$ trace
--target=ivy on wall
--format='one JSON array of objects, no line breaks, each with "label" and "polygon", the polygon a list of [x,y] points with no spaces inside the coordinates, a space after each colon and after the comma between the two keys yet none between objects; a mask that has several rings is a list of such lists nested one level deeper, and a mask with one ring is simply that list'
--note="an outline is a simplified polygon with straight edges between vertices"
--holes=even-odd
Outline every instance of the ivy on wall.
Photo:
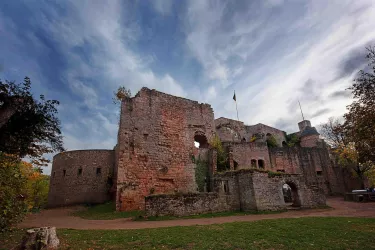
[{"label": "ivy on wall", "polygon": [[195,159],[195,166],[196,164],[195,173],[195,179],[198,189],[199,192],[204,192],[205,190],[206,182],[206,178],[208,178],[208,172],[209,170],[208,165],[208,161],[203,160],[199,158],[197,159]]}]

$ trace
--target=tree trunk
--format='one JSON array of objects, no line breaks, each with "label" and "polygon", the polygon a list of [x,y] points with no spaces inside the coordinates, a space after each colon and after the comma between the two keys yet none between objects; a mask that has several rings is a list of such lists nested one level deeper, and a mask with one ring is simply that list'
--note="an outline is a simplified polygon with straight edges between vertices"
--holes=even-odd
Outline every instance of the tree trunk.
[{"label": "tree trunk", "polygon": [[22,250],[30,250],[51,249],[57,249],[57,248],[59,244],[59,240],[57,237],[56,232],[56,228],[54,227],[43,227],[39,228],[36,228],[27,230],[26,234],[24,237],[22,242],[17,249]]}]

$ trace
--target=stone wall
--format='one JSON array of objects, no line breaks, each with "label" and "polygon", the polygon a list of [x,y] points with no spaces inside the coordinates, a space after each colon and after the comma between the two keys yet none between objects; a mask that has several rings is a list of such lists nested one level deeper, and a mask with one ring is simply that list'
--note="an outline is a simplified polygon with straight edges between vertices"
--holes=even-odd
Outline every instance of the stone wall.
[{"label": "stone wall", "polygon": [[186,99],[169,95],[153,90],[143,88],[136,96],[123,101],[121,107],[121,117],[118,138],[118,155],[117,194],[116,204],[118,210],[131,210],[144,209],[144,197],[151,194],[182,192],[194,192],[198,189],[195,180],[195,168],[194,159],[200,152],[194,145],[194,140],[200,140],[201,146],[207,146],[207,142],[210,141],[215,132],[214,115],[211,106]]},{"label": "stone wall", "polygon": [[[271,169],[271,167],[268,148],[266,142],[243,142],[241,143],[223,143],[223,146],[227,148],[231,155],[230,156],[231,165],[233,164],[233,168],[234,170],[250,168],[252,167],[255,168]],[[261,160],[264,163],[260,163]]]},{"label": "stone wall", "polygon": [[51,207],[89,203],[102,203],[110,200],[110,193],[109,193],[112,182],[112,178],[114,167],[114,150],[78,150],[60,153],[54,156],[51,173],[49,194],[48,195],[48,206]]},{"label": "stone wall", "polygon": [[221,117],[215,120],[216,133],[217,133],[222,142],[249,142],[254,135],[259,134],[263,134],[264,136],[260,141],[266,141],[268,135],[274,136],[280,148],[286,140],[285,136],[285,132],[280,130],[260,123],[255,125],[251,125],[249,126],[244,124],[243,122]]},{"label": "stone wall", "polygon": [[210,213],[226,211],[230,211],[231,209],[230,204],[227,203],[225,196],[221,196],[217,193],[192,193],[188,194],[166,194],[146,196],[145,199],[145,209],[147,216],[164,216],[168,215],[173,216],[185,216],[206,213]]},{"label": "stone wall", "polygon": [[288,207],[284,200],[282,189],[283,185],[287,184],[291,186],[297,198],[298,205],[303,208],[312,208],[321,206],[327,204],[323,190],[317,186],[307,186],[302,175],[281,174],[273,176],[266,172],[261,172],[250,169],[244,170],[230,171],[214,175],[214,193],[181,194],[157,195],[147,196],[145,208],[147,215],[152,216],[162,216],[166,215],[179,216],[185,216],[195,214],[226,211],[283,210]]},{"label": "stone wall", "polygon": [[215,126],[217,135],[218,135],[222,142],[240,142],[244,140],[249,141],[250,139],[247,134],[244,123],[239,121],[234,120],[222,117],[215,119]]},{"label": "stone wall", "polygon": [[285,136],[285,132],[275,128],[268,126],[264,124],[259,123],[259,124],[249,126],[245,126],[246,128],[247,135],[249,138],[253,135],[259,133],[260,133],[264,134],[265,138],[264,136],[265,141],[267,139],[267,135],[273,135],[276,140],[279,146],[281,147],[286,140]]},{"label": "stone wall", "polygon": [[327,149],[323,147],[321,148],[316,147],[314,148],[292,147],[293,148],[286,147],[282,148],[276,148],[270,149],[270,158],[273,170],[281,172],[296,174],[302,174],[307,185],[317,185],[324,190],[326,195],[333,194],[343,193],[344,189],[342,179],[342,175],[338,175],[335,170],[335,166],[331,160]]}]

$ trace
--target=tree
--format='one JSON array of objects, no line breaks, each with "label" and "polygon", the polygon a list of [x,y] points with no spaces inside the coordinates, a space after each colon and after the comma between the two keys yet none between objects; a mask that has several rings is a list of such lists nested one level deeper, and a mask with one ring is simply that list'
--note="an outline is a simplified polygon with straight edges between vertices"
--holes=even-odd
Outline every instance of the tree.
[{"label": "tree", "polygon": [[300,144],[300,139],[295,133],[293,134],[286,135],[286,142],[288,147],[293,147]]},{"label": "tree", "polygon": [[114,93],[114,97],[112,98],[113,102],[113,103],[117,105],[121,103],[121,101],[127,98],[129,98],[131,97],[131,93],[130,89],[125,88],[127,87],[121,86],[123,87],[119,87]]},{"label": "tree", "polygon": [[346,136],[344,132],[344,130],[343,126],[340,122],[339,119],[335,119],[334,117],[330,117],[327,123],[321,125],[320,128],[320,133],[324,138],[325,142],[327,142],[331,147],[335,148],[347,145],[348,144]]},{"label": "tree", "polygon": [[278,147],[278,144],[276,138],[272,135],[268,136],[267,135],[266,143],[267,141],[267,145],[269,148],[273,148]]},{"label": "tree", "polygon": [[35,99],[30,91],[31,89],[31,82],[29,78],[25,77],[24,82],[20,84],[8,81],[2,82],[0,79],[0,126],[0,151],[5,153],[12,154],[22,157],[29,156],[34,164],[43,166],[49,161],[42,157],[44,153],[51,153],[57,151],[64,151],[61,133],[60,122],[56,115],[58,112],[56,107],[60,103],[55,100],[46,100],[42,94],[39,100]]},{"label": "tree", "polygon": [[17,156],[12,155],[8,155],[0,152],[0,230],[2,231],[8,228],[13,224],[18,222],[22,220],[27,210],[27,204],[25,200],[25,188],[27,183],[27,179],[20,168],[22,163]]},{"label": "tree", "polygon": [[361,163],[370,162],[375,163],[375,47],[367,48],[368,52],[366,57],[369,63],[370,70],[367,73],[365,70],[361,70],[358,76],[354,81],[353,85],[349,88],[352,92],[354,100],[351,105],[348,106],[348,113],[344,114],[345,121],[344,126],[345,132],[349,139],[351,141],[355,143],[355,147],[358,152],[358,158]]},{"label": "tree", "polygon": [[352,92],[354,101],[347,107],[348,111],[344,116],[344,121],[342,125],[338,120],[330,118],[329,121],[321,126],[321,133],[329,144],[333,147],[338,157],[340,165],[350,168],[362,181],[362,188],[364,188],[364,181],[365,176],[373,178],[375,166],[375,47],[370,47],[366,56],[370,69],[369,71],[361,70],[355,79],[353,85],[349,88]]},{"label": "tree", "polygon": [[211,147],[217,150],[217,170],[220,171],[224,171],[228,169],[228,156],[224,149],[224,148],[222,145],[220,138],[215,133],[215,135],[210,142]]}]

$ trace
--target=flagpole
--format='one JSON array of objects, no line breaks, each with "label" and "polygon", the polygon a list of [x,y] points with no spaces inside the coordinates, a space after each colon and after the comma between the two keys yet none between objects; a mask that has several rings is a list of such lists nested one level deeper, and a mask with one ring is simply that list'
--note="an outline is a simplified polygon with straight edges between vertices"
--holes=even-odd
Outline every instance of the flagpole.
[{"label": "flagpole", "polygon": [[238,122],[239,120],[238,112],[237,101],[235,101],[236,105],[237,116]]},{"label": "flagpole", "polygon": [[237,100],[236,95],[234,90],[234,94],[233,98],[236,104],[237,118],[238,122],[239,120],[238,111],[237,102],[236,98]]}]

